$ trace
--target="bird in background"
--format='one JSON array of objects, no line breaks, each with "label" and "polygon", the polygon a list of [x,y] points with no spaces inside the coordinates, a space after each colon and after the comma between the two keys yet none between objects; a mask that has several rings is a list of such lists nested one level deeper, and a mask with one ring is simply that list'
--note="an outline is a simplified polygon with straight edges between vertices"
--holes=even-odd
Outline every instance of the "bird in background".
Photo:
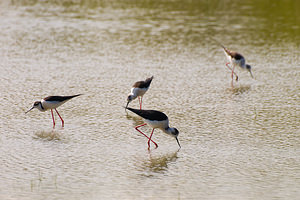
[{"label": "bird in background", "polygon": [[[245,60],[244,56],[237,52],[233,51],[230,50],[222,45],[221,45],[224,51],[225,55],[226,55],[229,62],[226,63],[227,68],[231,70],[231,77],[233,81],[233,75],[237,76],[236,77],[236,81],[238,81],[238,76],[234,70],[236,66],[240,66],[239,67],[246,70],[250,72],[251,77],[254,78],[252,72],[252,67],[248,64],[246,64],[246,60]],[[230,63],[231,67],[229,65]]]},{"label": "bird in background", "polygon": [[145,81],[141,81],[135,82],[131,89],[131,91],[127,98],[127,103],[126,108],[128,107],[129,103],[138,97],[139,101],[140,109],[142,109],[142,100],[143,96],[147,91],[149,88],[153,78],[153,76],[149,78],[148,77]]},{"label": "bird in background", "polygon": [[[135,129],[147,138],[148,138],[148,149],[150,149],[150,142],[152,142],[155,144],[156,148],[158,147],[157,143],[156,143],[151,139],[154,131],[157,128],[161,129],[163,132],[175,138],[180,148],[181,148],[178,138],[179,132],[176,128],[170,127],[169,126],[169,121],[167,116],[162,112],[154,110],[143,110],[135,109],[128,107],[125,108],[127,109],[143,118],[146,123],[136,126]],[[150,137],[149,137],[137,128],[144,126],[148,124],[152,129],[152,131]]]},{"label": "bird in background", "polygon": [[28,110],[25,114],[32,110],[32,109],[36,108],[40,111],[44,112],[50,109],[51,111],[52,118],[53,122],[53,129],[55,126],[55,122],[53,114],[53,109],[55,110],[62,122],[62,127],[64,127],[64,121],[58,112],[56,108],[60,106],[69,100],[75,97],[82,95],[83,94],[76,94],[78,95],[68,96],[49,96],[44,98],[40,101],[35,101],[31,109]]}]

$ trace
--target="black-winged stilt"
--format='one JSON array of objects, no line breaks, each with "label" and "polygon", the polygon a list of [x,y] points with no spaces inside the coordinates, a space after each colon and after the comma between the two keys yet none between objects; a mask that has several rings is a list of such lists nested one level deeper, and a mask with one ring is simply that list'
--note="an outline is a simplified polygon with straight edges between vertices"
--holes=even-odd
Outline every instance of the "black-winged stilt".
[{"label": "black-winged stilt", "polygon": [[153,76],[149,78],[148,77],[145,81],[141,81],[135,82],[133,86],[132,87],[131,92],[128,96],[127,99],[127,103],[126,107],[127,109],[128,105],[130,102],[138,97],[140,106],[140,109],[142,109],[142,100],[143,96],[147,91],[149,88],[153,78]]},{"label": "black-winged stilt", "polygon": [[[250,72],[251,77],[253,78],[253,75],[251,69],[253,68],[250,65],[246,64],[246,60],[245,60],[244,56],[237,52],[233,51],[230,50],[222,45],[221,45],[223,49],[225,54],[227,57],[229,62],[226,63],[226,66],[232,71],[231,77],[233,81],[233,73],[236,77],[236,81],[238,81],[238,77],[236,73],[234,72],[235,66],[239,66],[240,68],[245,69]],[[231,67],[228,65],[231,64]]]},{"label": "black-winged stilt", "polygon": [[53,109],[54,109],[60,118],[62,122],[62,127],[64,127],[64,121],[58,112],[56,108],[60,106],[69,100],[73,98],[82,95],[81,94],[70,96],[49,96],[45,98],[44,98],[40,101],[35,101],[31,109],[28,110],[25,114],[32,110],[32,109],[36,108],[41,111],[43,112],[49,109],[51,110],[51,112],[53,123],[53,129],[55,126],[55,122],[53,114]]},{"label": "black-winged stilt", "polygon": [[[157,149],[158,146],[151,138],[153,134],[155,128],[159,128],[160,129],[165,133],[175,138],[180,148],[181,148],[178,138],[179,132],[176,128],[170,127],[169,126],[169,121],[167,116],[163,113],[159,111],[153,110],[143,110],[135,109],[127,107],[126,109],[127,109],[133,112],[143,118],[146,123],[143,124],[135,127],[135,129],[148,138],[148,149],[150,149],[150,141],[152,141],[155,145]],[[146,135],[141,131],[137,128],[148,124],[151,128],[152,126],[152,131],[150,137],[149,137]]]}]

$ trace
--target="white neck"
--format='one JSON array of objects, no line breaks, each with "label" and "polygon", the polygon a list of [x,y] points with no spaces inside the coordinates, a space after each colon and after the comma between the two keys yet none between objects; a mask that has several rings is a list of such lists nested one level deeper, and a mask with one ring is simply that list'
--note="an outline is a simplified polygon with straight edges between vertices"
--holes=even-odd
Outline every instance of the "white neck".
[{"label": "white neck", "polygon": [[136,93],[130,93],[130,97],[131,95],[133,100],[134,99],[138,96],[137,95]]},{"label": "white neck", "polygon": [[36,106],[37,109],[43,112],[47,110],[42,106],[42,102],[40,102],[38,106],[37,108]]},{"label": "white neck", "polygon": [[130,93],[129,96],[131,97],[130,101],[131,101],[137,98],[137,94],[133,93]]}]

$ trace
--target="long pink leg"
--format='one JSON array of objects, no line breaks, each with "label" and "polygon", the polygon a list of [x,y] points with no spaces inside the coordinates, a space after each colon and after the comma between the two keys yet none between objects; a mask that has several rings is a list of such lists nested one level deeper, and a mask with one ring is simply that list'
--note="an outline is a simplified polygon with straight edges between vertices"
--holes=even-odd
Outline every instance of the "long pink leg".
[{"label": "long pink leg", "polygon": [[[148,142],[148,144],[150,140],[155,144],[156,148],[159,146],[152,140],[151,139],[152,138],[150,138],[138,129],[140,127],[147,125],[146,123],[143,124],[135,127],[135,129],[147,138],[149,139]],[[152,135],[152,134],[151,133],[151,135]],[[149,144],[148,145],[149,147]]]},{"label": "long pink leg", "polygon": [[64,127],[64,121],[56,109],[55,107],[55,110],[60,118],[62,122],[62,127]]},{"label": "long pink leg", "polygon": [[53,114],[53,110],[51,108],[51,113],[53,121],[53,129],[55,126],[55,122]]},{"label": "long pink leg", "polygon": [[140,107],[140,111],[142,108],[142,95],[141,97],[139,96],[138,96]]},{"label": "long pink leg", "polygon": [[[150,149],[150,144],[151,138],[153,134],[154,130],[154,128],[153,128],[150,136],[148,142],[148,149]],[[157,147],[156,146],[156,148],[157,148]]]},{"label": "long pink leg", "polygon": [[[226,63],[226,65],[230,71],[233,71],[231,72],[235,74],[234,75],[236,76],[236,81],[238,81],[238,76],[229,65],[231,63],[227,62],[229,63]],[[233,79],[233,75],[232,74],[232,79]]]},{"label": "long pink leg", "polygon": [[232,72],[231,77],[233,81],[233,74],[235,73],[234,70],[235,66],[234,64],[232,68]]}]

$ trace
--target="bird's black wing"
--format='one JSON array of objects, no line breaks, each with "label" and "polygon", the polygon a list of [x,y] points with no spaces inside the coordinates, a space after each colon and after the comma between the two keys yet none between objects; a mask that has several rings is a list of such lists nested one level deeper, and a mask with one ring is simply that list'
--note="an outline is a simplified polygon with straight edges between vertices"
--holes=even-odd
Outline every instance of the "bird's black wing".
[{"label": "bird's black wing", "polygon": [[244,59],[244,58],[241,54],[236,52],[232,52],[232,55],[231,55],[234,59],[239,60]]},{"label": "bird's black wing", "polygon": [[222,45],[221,45],[226,53],[231,57],[235,59],[236,60],[240,60],[245,58],[239,53],[234,51],[232,51],[228,49]]},{"label": "bird's black wing", "polygon": [[49,96],[43,99],[46,101],[60,101],[60,102],[68,100],[81,95],[82,94],[77,94],[79,95],[65,96]]},{"label": "bird's black wing", "polygon": [[133,87],[140,88],[148,88],[150,85],[152,81],[153,77],[153,76],[149,78],[148,78],[144,81],[139,81],[134,84]]},{"label": "bird's black wing", "polygon": [[159,111],[153,110],[140,110],[127,107],[127,109],[131,111],[145,119],[150,120],[155,120],[160,121],[167,120],[168,118],[165,114]]}]

